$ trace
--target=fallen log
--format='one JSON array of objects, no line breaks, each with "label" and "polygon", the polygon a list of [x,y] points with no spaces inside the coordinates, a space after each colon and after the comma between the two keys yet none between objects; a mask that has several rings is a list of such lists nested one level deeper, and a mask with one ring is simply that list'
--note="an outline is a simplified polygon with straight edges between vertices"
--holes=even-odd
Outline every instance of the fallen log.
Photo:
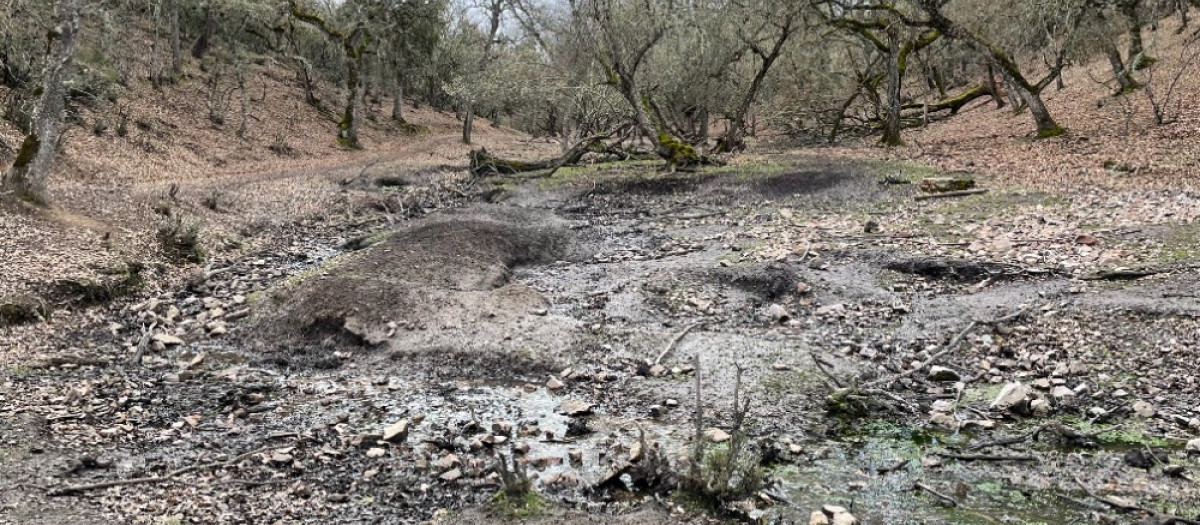
[{"label": "fallen log", "polygon": [[[598,135],[583,139],[572,146],[561,156],[557,158],[532,162],[503,159],[492,154],[484,148],[470,151],[469,155],[471,172],[473,176],[504,175],[512,175],[520,173],[545,170],[555,170],[564,166],[578,164],[582,159],[584,155],[601,147],[604,140],[611,135]],[[551,171],[548,176],[554,173]]]},{"label": "fallen log", "polygon": [[975,189],[976,185],[976,181],[972,178],[968,177],[931,177],[920,180],[920,189],[927,193],[943,193]]},{"label": "fallen log", "polygon": [[916,201],[939,198],[948,198],[966,196],[987,193],[989,189],[970,189],[972,190],[953,191],[941,193],[937,193],[915,196]]}]

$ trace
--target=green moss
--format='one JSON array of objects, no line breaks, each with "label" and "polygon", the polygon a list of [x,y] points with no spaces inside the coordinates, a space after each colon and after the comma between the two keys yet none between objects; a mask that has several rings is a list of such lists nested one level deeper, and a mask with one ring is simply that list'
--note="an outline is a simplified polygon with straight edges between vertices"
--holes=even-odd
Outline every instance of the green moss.
[{"label": "green moss", "polygon": [[29,133],[25,138],[20,148],[17,156],[13,164],[12,169],[17,169],[24,168],[32,163],[40,146],[40,141],[35,133]]},{"label": "green moss", "polygon": [[1066,132],[1065,128],[1057,125],[1051,128],[1039,130],[1037,136],[1038,139],[1043,139],[1056,137],[1062,135]]},{"label": "green moss", "polygon": [[664,157],[671,166],[687,166],[699,163],[700,157],[695,148],[685,143],[665,132],[659,132],[659,140],[660,156]]}]

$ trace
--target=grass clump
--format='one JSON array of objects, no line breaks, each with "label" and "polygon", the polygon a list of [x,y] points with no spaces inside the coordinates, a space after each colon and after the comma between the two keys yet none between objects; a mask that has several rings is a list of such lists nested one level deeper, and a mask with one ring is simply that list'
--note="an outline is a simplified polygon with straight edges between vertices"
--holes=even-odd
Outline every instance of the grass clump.
[{"label": "grass clump", "polygon": [[748,396],[743,399],[741,392],[742,367],[737,366],[734,393],[732,429],[728,440],[722,443],[710,443],[704,432],[703,404],[700,388],[700,368],[698,356],[696,362],[696,410],[694,421],[696,430],[689,469],[680,476],[679,484],[680,496],[702,507],[712,510],[718,510],[733,502],[748,498],[766,486],[766,471],[762,468],[761,454],[748,439],[745,430],[746,416],[749,412],[750,400]]},{"label": "grass clump", "polygon": [[186,221],[179,217],[174,217],[160,222],[157,233],[157,237],[165,254],[174,259],[180,261],[199,263],[203,261],[204,255],[200,237],[200,224],[195,221]]},{"label": "grass clump", "polygon": [[535,490],[531,481],[515,457],[511,457],[507,460],[502,456],[498,455],[496,469],[502,481],[502,487],[490,500],[489,505],[492,512],[508,520],[519,520],[533,518],[543,515],[548,510],[548,504]]}]

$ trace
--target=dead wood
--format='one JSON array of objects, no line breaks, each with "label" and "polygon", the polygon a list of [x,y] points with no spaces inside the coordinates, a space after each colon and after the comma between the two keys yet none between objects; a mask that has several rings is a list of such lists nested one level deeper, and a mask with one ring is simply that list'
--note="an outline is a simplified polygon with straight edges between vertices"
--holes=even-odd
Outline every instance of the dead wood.
[{"label": "dead wood", "polygon": [[949,507],[957,507],[958,504],[956,500],[949,496],[941,493],[940,492],[925,484],[921,483],[916,483],[914,486],[914,490],[921,490],[933,496],[943,505]]},{"label": "dead wood", "polygon": [[915,196],[914,199],[918,201],[930,199],[958,197],[981,194],[989,192],[991,190],[984,188],[976,189],[957,191],[949,191],[949,192],[920,195]]},{"label": "dead wood", "polygon": [[659,365],[666,356],[669,355],[682,339],[691,331],[703,323],[692,323],[675,335],[654,361],[652,365]]},{"label": "dead wood", "polygon": [[252,456],[272,449],[281,448],[281,444],[258,448],[242,454],[228,461],[192,465],[177,469],[161,476],[155,476],[115,480],[79,485],[68,485],[50,490],[45,494],[49,497],[65,496],[93,490],[97,490],[114,487],[175,481],[177,477],[195,471],[206,470],[234,465]]},{"label": "dead wood", "polygon": [[962,454],[946,452],[939,452],[935,454],[944,458],[953,459],[961,461],[1036,461],[1039,459],[1035,456],[1029,455],[998,455],[976,454]]}]

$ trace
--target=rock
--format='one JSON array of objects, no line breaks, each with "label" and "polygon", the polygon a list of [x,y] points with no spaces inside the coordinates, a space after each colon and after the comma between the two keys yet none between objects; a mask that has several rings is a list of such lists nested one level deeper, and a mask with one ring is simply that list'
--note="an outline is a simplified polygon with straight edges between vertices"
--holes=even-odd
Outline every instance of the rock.
[{"label": "rock", "polygon": [[1045,417],[1049,415],[1051,411],[1051,407],[1048,401],[1044,399],[1036,399],[1030,402],[1029,408],[1036,417]]},{"label": "rock", "polygon": [[920,459],[920,463],[923,468],[937,468],[942,465],[942,461],[939,457],[935,456],[922,456]]},{"label": "rock", "polygon": [[445,481],[452,482],[457,480],[462,477],[462,473],[460,469],[455,468],[440,475],[439,478]]},{"label": "rock", "polygon": [[1164,475],[1169,477],[1182,478],[1186,472],[1186,467],[1183,465],[1165,465],[1162,470]]},{"label": "rock", "polygon": [[1185,450],[1188,455],[1200,455],[1200,438],[1190,440],[1186,443]]},{"label": "rock", "polygon": [[378,458],[383,456],[386,454],[386,450],[380,447],[371,447],[366,453],[367,458]]},{"label": "rock", "polygon": [[843,507],[831,505],[824,505],[821,511],[826,517],[830,518],[829,525],[858,525],[858,520]]},{"label": "rock", "polygon": [[1148,402],[1139,400],[1132,404],[1132,408],[1136,416],[1143,419],[1148,419],[1154,417],[1156,413],[1155,408]]},{"label": "rock", "polygon": [[462,464],[461,460],[456,454],[449,454],[431,463],[433,464],[431,465],[441,471],[444,471],[458,467]]},{"label": "rock", "polygon": [[558,391],[564,388],[565,385],[559,380],[556,378],[552,377],[546,382],[545,386],[551,391]]},{"label": "rock", "polygon": [[785,307],[777,303],[769,306],[766,311],[766,315],[772,322],[779,323],[786,322],[790,317]]},{"label": "rock", "polygon": [[594,406],[593,404],[580,400],[571,399],[563,402],[558,409],[558,413],[566,416],[575,417],[585,415],[592,413]]},{"label": "rock", "polygon": [[960,374],[952,369],[940,366],[933,366],[929,368],[928,376],[928,380],[940,382],[955,382],[960,380]]},{"label": "rock", "polygon": [[176,346],[185,344],[183,340],[175,336],[163,333],[155,334],[152,338],[153,341],[163,344],[165,346]]},{"label": "rock", "polygon": [[954,416],[943,412],[934,412],[930,418],[930,422],[936,426],[949,430],[958,430],[958,421]]},{"label": "rock", "polygon": [[666,375],[668,371],[666,367],[660,364],[656,364],[651,366],[649,370],[649,375],[653,377],[660,377]]},{"label": "rock", "polygon": [[793,370],[792,366],[786,364],[780,363],[774,363],[771,368],[775,371],[789,371]]},{"label": "rock", "polygon": [[406,440],[408,435],[410,423],[409,419],[403,419],[385,428],[383,432],[382,439],[388,442],[402,442]]},{"label": "rock", "polygon": [[663,403],[668,407],[677,407],[679,404],[678,400],[674,399],[668,399]]},{"label": "rock", "polygon": [[1076,393],[1072,390],[1064,386],[1057,386],[1050,390],[1050,396],[1058,405],[1068,405],[1073,404],[1076,398]]},{"label": "rock", "polygon": [[718,428],[710,428],[704,431],[704,434],[708,440],[714,443],[721,443],[730,440],[731,436],[723,430]]},{"label": "rock", "polygon": [[1051,388],[1052,384],[1051,380],[1048,378],[1041,378],[1032,382],[1033,388],[1041,390],[1048,390]]},{"label": "rock", "polygon": [[812,512],[809,520],[808,525],[832,525],[829,519],[822,511],[818,510]]},{"label": "rock", "polygon": [[1030,395],[1030,388],[1019,382],[1013,382],[1005,385],[989,407],[994,410],[1010,410],[1025,402],[1026,398]]},{"label": "rock", "polygon": [[571,464],[576,465],[581,464],[583,459],[583,452],[579,449],[568,449],[568,458]]}]

